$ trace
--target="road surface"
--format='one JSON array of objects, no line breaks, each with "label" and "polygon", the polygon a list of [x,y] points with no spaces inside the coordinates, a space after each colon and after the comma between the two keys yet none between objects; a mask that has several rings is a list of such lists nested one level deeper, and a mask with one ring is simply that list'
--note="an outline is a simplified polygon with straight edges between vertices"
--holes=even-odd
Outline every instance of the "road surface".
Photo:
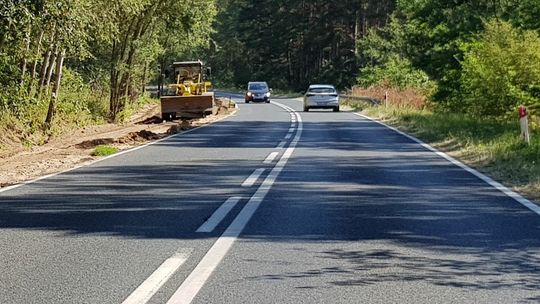
[{"label": "road surface", "polygon": [[198,129],[71,171],[0,193],[0,303],[350,303],[540,303],[540,216],[480,179],[410,139],[366,118],[347,112],[311,111],[303,114],[300,101],[283,99],[271,104],[240,104],[237,114],[210,126]]}]

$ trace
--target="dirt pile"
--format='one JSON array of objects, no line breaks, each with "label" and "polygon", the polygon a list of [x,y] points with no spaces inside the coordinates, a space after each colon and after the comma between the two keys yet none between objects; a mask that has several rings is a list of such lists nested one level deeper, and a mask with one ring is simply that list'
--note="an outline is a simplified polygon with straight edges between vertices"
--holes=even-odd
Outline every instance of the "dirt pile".
[{"label": "dirt pile", "polygon": [[164,134],[158,134],[151,131],[145,130],[140,130],[142,131],[135,132],[131,132],[127,135],[117,139],[115,142],[118,143],[123,144],[130,143],[134,144],[137,143],[143,143],[147,141],[156,140],[160,139],[164,137]]},{"label": "dirt pile", "polygon": [[154,116],[147,118],[142,121],[135,123],[138,124],[146,125],[155,124],[159,124],[163,122],[163,119],[161,117],[157,116]]},{"label": "dirt pile", "polygon": [[178,124],[171,126],[167,132],[167,134],[171,135],[179,133],[193,128],[193,127],[192,123],[188,120],[184,120],[179,124]]}]

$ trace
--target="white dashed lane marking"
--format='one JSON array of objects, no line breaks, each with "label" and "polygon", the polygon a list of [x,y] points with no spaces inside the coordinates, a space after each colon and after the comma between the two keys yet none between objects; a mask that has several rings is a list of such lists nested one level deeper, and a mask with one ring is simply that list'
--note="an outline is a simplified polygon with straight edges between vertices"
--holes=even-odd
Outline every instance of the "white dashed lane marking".
[{"label": "white dashed lane marking", "polygon": [[273,152],[269,154],[267,158],[266,158],[264,162],[265,164],[269,164],[273,162],[275,158],[279,155],[279,152]]},{"label": "white dashed lane marking", "polygon": [[205,233],[212,232],[219,224],[241,199],[241,197],[231,197],[224,202],[212,215],[200,228],[195,231],[201,233]]},{"label": "white dashed lane marking", "polygon": [[258,168],[260,169],[256,169],[242,184],[242,187],[250,187],[254,185],[255,183],[263,173],[266,170],[263,168]]},{"label": "white dashed lane marking", "polygon": [[187,259],[189,255],[188,253],[177,253],[170,258],[166,260],[129,296],[121,304],[143,304],[148,302],[151,298],[167,281],[179,268]]}]

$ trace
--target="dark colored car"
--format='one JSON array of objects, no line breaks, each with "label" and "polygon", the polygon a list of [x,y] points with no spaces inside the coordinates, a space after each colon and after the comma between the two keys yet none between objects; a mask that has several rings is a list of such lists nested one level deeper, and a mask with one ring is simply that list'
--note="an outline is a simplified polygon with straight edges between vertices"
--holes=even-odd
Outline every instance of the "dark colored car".
[{"label": "dark colored car", "polygon": [[270,92],[271,90],[266,82],[250,82],[249,81],[247,90],[245,96],[245,101],[246,103],[258,101],[269,103],[270,103],[270,97],[271,93]]}]

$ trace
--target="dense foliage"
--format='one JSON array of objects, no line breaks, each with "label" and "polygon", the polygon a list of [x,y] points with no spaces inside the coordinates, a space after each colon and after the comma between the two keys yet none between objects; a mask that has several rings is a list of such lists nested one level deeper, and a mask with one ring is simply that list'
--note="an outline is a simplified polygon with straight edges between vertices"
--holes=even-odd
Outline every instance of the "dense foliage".
[{"label": "dense foliage", "polygon": [[272,86],[302,90],[310,82],[329,82],[344,87],[352,85],[358,72],[356,56],[356,45],[359,39],[365,35],[370,28],[386,24],[389,14],[394,9],[395,0],[379,0],[309,1],[301,0],[275,1],[225,0],[220,2],[221,9],[216,26],[217,32],[213,36],[214,44],[208,55],[215,70],[219,72],[217,81],[224,85],[243,86],[250,80],[267,80]]},{"label": "dense foliage", "polygon": [[400,0],[391,16],[389,24],[381,28],[372,30],[359,44],[360,84],[371,85],[380,81],[395,82],[399,86],[403,85],[402,78],[408,79],[405,84],[415,87],[423,87],[426,75],[437,87],[432,97],[439,109],[500,117],[506,116],[520,104],[528,105],[533,113],[540,104],[540,97],[538,87],[538,60],[540,53],[538,36],[540,29],[540,2],[533,0],[502,0],[498,1],[484,0],[473,1],[421,0]]},{"label": "dense foliage", "polygon": [[[533,113],[540,104],[539,65],[540,2],[536,0],[451,0],[372,0],[314,1],[192,0],[2,0],[0,7],[0,115],[4,121],[28,121],[27,125],[35,124],[36,114],[43,121],[51,115],[77,116],[75,121],[102,118],[115,119],[141,95],[145,84],[157,80],[173,60],[201,59],[212,65],[215,84],[224,87],[243,87],[249,80],[266,80],[275,88],[302,90],[311,82],[330,82],[343,89],[358,84],[367,87],[384,85],[403,89],[412,88],[431,97],[439,109],[503,117],[522,103],[530,106]],[[64,79],[60,81],[59,70],[64,70]]]},{"label": "dense foliage", "polygon": [[5,121],[10,116],[34,123],[36,113],[48,112],[46,126],[50,124],[53,115],[71,112],[77,116],[90,115],[114,119],[142,93],[145,84],[160,74],[159,65],[168,65],[170,61],[184,56],[188,49],[207,44],[216,11],[215,0],[194,1],[190,0],[43,0],[3,0],[0,6],[0,114]]},{"label": "dense foliage", "polygon": [[478,38],[464,46],[465,56],[462,66],[462,94],[464,103],[471,113],[483,115],[499,115],[508,112],[512,116],[516,105],[521,104],[533,105],[539,101],[540,97],[540,38],[536,32],[517,30],[507,23],[492,22],[487,25],[486,31],[479,35]]},{"label": "dense foliage", "polygon": [[[424,92],[436,102],[440,109],[498,116],[504,116],[521,102],[533,107],[539,103],[534,72],[538,56],[535,45],[540,27],[540,2],[536,0],[480,0],[476,1],[454,0],[384,0],[307,1],[303,0],[278,1],[222,0],[211,47],[203,56],[209,59],[216,72],[218,84],[240,87],[250,80],[266,80],[276,87],[302,90],[310,82],[331,82],[343,89],[355,84],[367,87],[383,84],[402,88],[411,87]],[[482,73],[492,73],[501,78],[488,81]],[[492,40],[498,36],[501,43],[511,43],[511,48]],[[513,75],[515,68],[525,72]],[[475,56],[482,59],[479,63],[474,61]],[[477,70],[484,65],[488,70]]]}]

